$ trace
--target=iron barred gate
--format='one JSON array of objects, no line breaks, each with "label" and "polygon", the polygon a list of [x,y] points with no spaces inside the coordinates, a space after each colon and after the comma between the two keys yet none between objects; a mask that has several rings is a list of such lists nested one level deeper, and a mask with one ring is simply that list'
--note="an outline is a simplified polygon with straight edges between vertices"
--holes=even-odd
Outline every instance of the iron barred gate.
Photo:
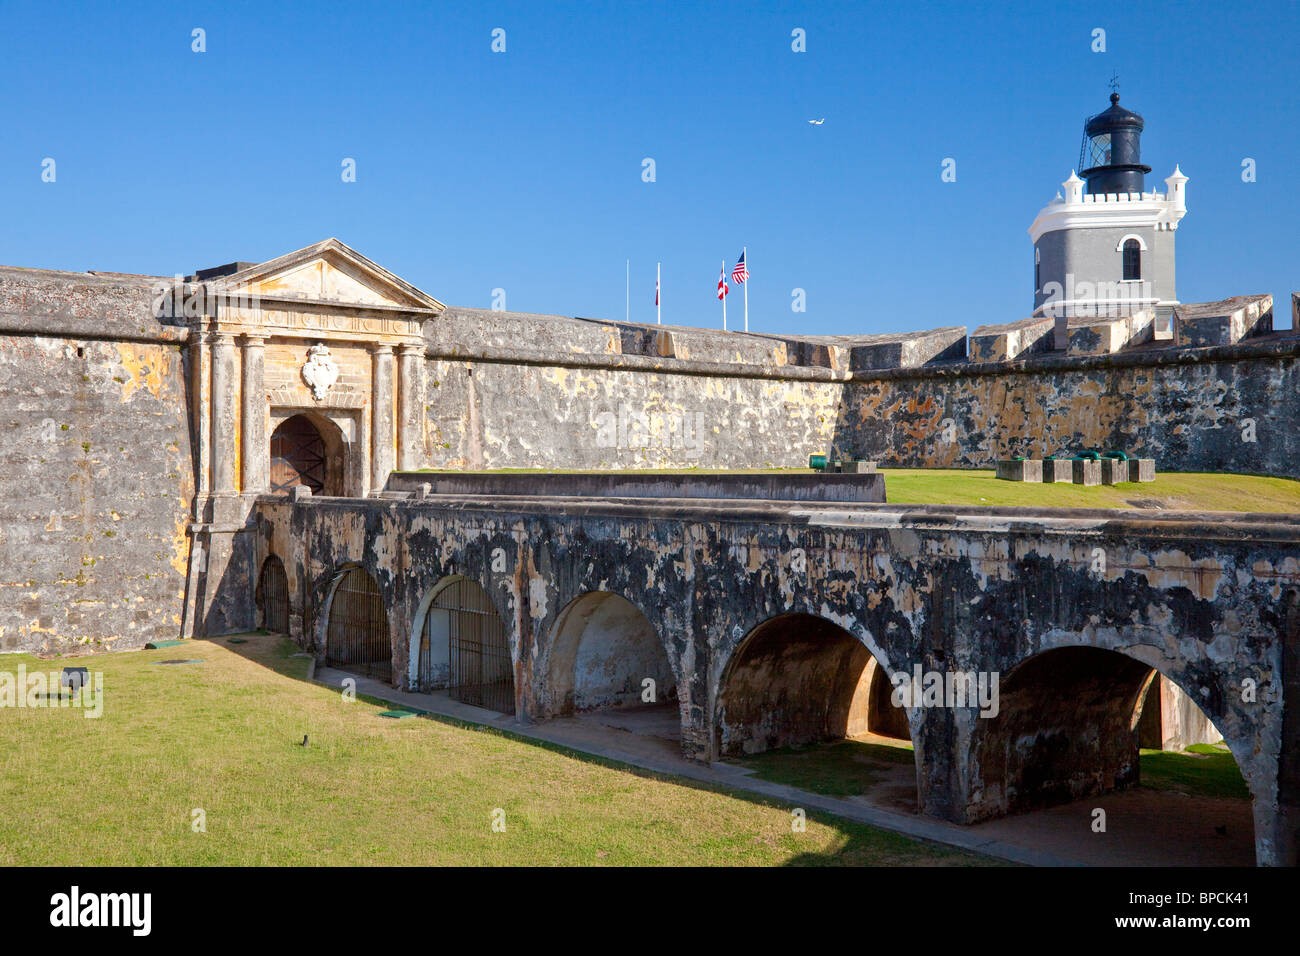
[{"label": "iron barred gate", "polygon": [[[431,609],[447,610],[449,669],[448,693],[455,700],[509,714],[515,713],[514,670],[504,624],[486,591],[474,581],[462,579],[452,583],[438,594]],[[421,672],[426,671],[426,650],[430,643],[428,630],[435,614],[426,615],[421,651]]]},{"label": "iron barred gate", "polygon": [[326,468],[325,447],[320,432],[305,415],[295,415],[280,424],[273,432],[270,443],[271,450],[270,479],[272,494],[289,493],[294,486],[305,485],[315,494],[321,494],[325,488]]},{"label": "iron barred gate", "polygon": [[257,596],[262,612],[262,627],[269,632],[288,634],[289,629],[289,609],[287,575],[282,563],[278,557],[271,555],[264,562],[259,580]]},{"label": "iron barred gate", "polygon": [[392,650],[388,624],[382,596],[375,581],[363,568],[352,568],[343,573],[330,602],[327,632],[326,661],[328,666],[344,669],[392,683]]}]

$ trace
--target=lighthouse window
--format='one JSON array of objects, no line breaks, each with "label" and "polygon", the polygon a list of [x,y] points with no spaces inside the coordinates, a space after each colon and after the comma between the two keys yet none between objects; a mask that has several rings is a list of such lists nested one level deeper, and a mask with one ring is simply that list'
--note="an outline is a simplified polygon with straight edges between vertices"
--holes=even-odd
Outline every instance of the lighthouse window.
[{"label": "lighthouse window", "polygon": [[1123,280],[1141,280],[1141,249],[1137,239],[1128,239],[1123,246]]},{"label": "lighthouse window", "polygon": [[1091,165],[1095,167],[1110,165],[1111,159],[1111,133],[1104,133],[1092,137],[1090,141],[1090,153]]}]

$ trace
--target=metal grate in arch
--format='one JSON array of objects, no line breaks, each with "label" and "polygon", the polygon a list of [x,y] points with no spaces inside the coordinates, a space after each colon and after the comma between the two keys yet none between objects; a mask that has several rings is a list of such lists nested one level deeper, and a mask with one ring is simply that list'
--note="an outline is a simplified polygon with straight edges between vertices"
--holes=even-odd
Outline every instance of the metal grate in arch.
[{"label": "metal grate in arch", "polygon": [[333,593],[328,612],[326,651],[327,665],[383,680],[392,684],[392,650],[388,622],[381,592],[373,578],[362,568],[352,568],[344,572]]},{"label": "metal grate in arch", "polygon": [[421,675],[430,672],[429,649],[433,642],[430,630],[439,617],[448,629],[447,642],[449,661],[448,693],[455,700],[509,714],[516,713],[514,669],[504,623],[486,591],[474,581],[462,579],[451,583],[436,596],[430,610],[448,611],[446,615],[426,614],[422,632],[420,670]]},{"label": "metal grate in arch", "polygon": [[272,554],[263,563],[258,585],[257,597],[262,613],[262,626],[267,631],[287,634],[289,630],[289,607],[287,575],[280,559]]}]

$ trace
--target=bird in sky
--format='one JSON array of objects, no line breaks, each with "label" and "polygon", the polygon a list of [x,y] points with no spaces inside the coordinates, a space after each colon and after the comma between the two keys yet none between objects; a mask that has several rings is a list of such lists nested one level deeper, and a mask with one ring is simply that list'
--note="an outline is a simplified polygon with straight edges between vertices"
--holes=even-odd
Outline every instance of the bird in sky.
[{"label": "bird in sky", "polygon": [[813,125],[821,125],[825,122],[824,116],[823,118],[814,120],[809,120],[808,122]]}]

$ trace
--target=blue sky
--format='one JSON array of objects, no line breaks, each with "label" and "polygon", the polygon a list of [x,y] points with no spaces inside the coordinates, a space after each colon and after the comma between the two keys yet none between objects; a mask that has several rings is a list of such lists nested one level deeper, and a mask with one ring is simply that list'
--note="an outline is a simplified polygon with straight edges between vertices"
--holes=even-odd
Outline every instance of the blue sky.
[{"label": "blue sky", "polygon": [[[1106,107],[1111,74],[1119,73],[1123,104],[1144,114],[1148,188],[1160,188],[1177,161],[1188,176],[1188,213],[1178,232],[1178,295],[1185,302],[1267,291],[1277,298],[1279,325],[1289,325],[1289,292],[1300,287],[1297,253],[1300,62],[1291,48],[1300,20],[1295,4],[1027,4],[767,3],[401,4],[61,4],[0,1],[0,264],[173,275],[238,259],[261,261],[333,235],[445,302],[485,308],[503,287],[507,309],[623,318],[625,260],[632,260],[631,319],[652,322],[655,262],[663,260],[665,323],[717,326],[717,270],[749,246],[751,329],[851,335],[1014,320],[1032,310],[1032,248],[1025,229],[1076,163],[1084,117]],[[957,182],[940,181],[942,160],[957,159]],[[207,53],[191,52],[193,28],[206,30]],[[506,29],[506,53],[491,52],[492,29]],[[1092,29],[1106,29],[1107,52],[1092,53]],[[1257,182],[1241,182],[1244,157],[1257,161]],[[807,53],[792,52],[792,29],[806,30]],[[56,159],[56,182],[41,182],[43,158]],[[357,182],[341,181],[343,159],[356,159]],[[805,289],[807,312],[791,312],[793,289]],[[656,182],[642,182],[643,158],[655,159]],[[733,328],[741,310],[738,293],[728,301]]]}]

